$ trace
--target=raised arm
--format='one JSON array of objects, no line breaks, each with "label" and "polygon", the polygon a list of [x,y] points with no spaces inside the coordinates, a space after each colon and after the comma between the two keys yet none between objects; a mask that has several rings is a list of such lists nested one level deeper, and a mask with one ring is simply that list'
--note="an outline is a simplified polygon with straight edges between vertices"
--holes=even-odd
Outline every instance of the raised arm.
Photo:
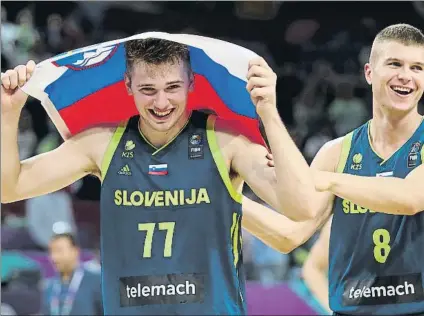
[{"label": "raised arm", "polygon": [[19,66],[2,74],[1,101],[1,159],[2,163],[1,174],[1,203],[8,203],[53,192],[62,188],[89,174],[97,173],[98,168],[88,149],[93,147],[92,137],[100,137],[95,131],[87,131],[69,140],[53,151],[20,161],[18,150],[18,123],[21,111],[28,97],[20,88],[30,77],[35,66],[34,62],[30,62],[25,66]]},{"label": "raised arm", "polygon": [[261,57],[260,59],[251,61],[247,77],[248,81],[247,88],[250,93],[257,112],[263,123],[265,130],[275,162],[275,169],[272,174],[265,170],[261,170],[261,165],[256,161],[264,155],[265,149],[245,141],[235,155],[233,161],[233,167],[249,184],[255,193],[284,215],[293,220],[305,220],[316,216],[316,201],[318,195],[314,187],[313,174],[306,161],[289,134],[279,115],[276,104],[276,75]]}]

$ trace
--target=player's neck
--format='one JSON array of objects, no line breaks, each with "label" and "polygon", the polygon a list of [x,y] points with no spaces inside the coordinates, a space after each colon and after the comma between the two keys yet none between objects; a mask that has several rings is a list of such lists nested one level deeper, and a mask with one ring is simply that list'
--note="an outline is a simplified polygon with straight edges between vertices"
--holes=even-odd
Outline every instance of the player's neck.
[{"label": "player's neck", "polygon": [[148,141],[157,148],[159,148],[163,146],[169,142],[178,135],[185,126],[190,117],[191,113],[190,111],[186,111],[180,118],[177,122],[170,130],[163,132],[157,131],[153,129],[146,124],[142,124],[141,119],[139,122],[139,130]]},{"label": "player's neck", "polygon": [[388,148],[400,147],[411,137],[421,123],[423,118],[417,111],[413,110],[406,114],[395,115],[392,113],[386,113],[380,109],[374,109],[370,129],[370,134],[373,145],[377,147]]}]

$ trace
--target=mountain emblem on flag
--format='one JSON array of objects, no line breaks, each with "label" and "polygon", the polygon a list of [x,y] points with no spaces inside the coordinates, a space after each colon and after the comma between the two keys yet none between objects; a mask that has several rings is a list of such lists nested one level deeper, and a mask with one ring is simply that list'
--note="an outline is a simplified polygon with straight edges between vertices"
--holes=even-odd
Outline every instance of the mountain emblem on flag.
[{"label": "mountain emblem on flag", "polygon": [[99,66],[103,64],[109,60],[116,52],[119,45],[112,45],[114,46],[101,47],[91,50],[71,55],[72,56],[65,57],[54,62],[58,66],[64,66],[70,69],[75,70],[82,70]]}]

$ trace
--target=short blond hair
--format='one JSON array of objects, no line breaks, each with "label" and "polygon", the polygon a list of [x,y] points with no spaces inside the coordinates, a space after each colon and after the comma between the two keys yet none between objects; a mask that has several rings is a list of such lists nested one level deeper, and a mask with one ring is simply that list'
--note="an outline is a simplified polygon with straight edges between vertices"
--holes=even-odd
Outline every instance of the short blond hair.
[{"label": "short blond hair", "polygon": [[370,57],[370,61],[375,59],[377,52],[376,46],[381,43],[388,41],[393,41],[409,46],[424,46],[424,36],[423,32],[419,29],[411,25],[402,23],[398,24],[391,25],[385,28],[378,33],[374,39],[371,51]]}]

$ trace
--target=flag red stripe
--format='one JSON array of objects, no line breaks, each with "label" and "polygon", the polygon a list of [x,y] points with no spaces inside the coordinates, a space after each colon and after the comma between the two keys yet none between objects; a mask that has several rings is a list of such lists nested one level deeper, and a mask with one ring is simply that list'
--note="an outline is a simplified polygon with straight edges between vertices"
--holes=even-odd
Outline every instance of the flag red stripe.
[{"label": "flag red stripe", "polygon": [[[94,127],[94,125],[89,125],[95,116],[100,125],[115,124],[120,121],[126,120],[130,117],[138,114],[132,97],[128,95],[125,87],[124,80],[104,88],[101,93],[97,93],[90,95],[74,104],[59,111],[60,115],[67,125],[72,135],[79,133],[84,129]],[[229,109],[225,105],[216,93],[205,77],[196,74],[194,92],[189,94],[188,103],[188,107],[192,109],[204,109],[213,110],[220,118],[225,119],[232,120],[235,128],[241,133],[256,143],[264,144],[263,138],[261,137],[257,120],[236,114]]]}]

